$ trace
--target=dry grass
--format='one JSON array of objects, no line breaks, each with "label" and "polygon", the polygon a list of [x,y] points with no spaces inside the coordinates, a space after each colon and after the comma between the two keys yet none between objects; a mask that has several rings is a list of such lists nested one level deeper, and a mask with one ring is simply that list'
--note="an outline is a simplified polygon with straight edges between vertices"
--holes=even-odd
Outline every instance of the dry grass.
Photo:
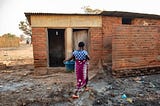
[{"label": "dry grass", "polygon": [[15,37],[0,37],[0,48],[11,47],[18,47],[20,45],[19,40],[19,38]]}]

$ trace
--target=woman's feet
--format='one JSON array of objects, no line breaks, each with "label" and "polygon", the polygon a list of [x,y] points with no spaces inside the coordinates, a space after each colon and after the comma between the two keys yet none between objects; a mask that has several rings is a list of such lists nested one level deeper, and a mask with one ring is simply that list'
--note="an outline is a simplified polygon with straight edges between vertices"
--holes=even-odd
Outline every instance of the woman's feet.
[{"label": "woman's feet", "polygon": [[78,91],[78,88],[72,96],[73,99],[76,99],[80,97],[77,95]]},{"label": "woman's feet", "polygon": [[85,87],[85,91],[89,91],[89,88],[87,87]]},{"label": "woman's feet", "polygon": [[80,96],[73,94],[75,95],[72,95],[73,100],[74,99],[78,99],[79,97]]},{"label": "woman's feet", "polygon": [[89,87],[85,86],[84,88],[76,90],[74,94],[72,96],[73,99],[78,99],[80,97],[76,94],[84,91],[89,91],[91,89]]}]

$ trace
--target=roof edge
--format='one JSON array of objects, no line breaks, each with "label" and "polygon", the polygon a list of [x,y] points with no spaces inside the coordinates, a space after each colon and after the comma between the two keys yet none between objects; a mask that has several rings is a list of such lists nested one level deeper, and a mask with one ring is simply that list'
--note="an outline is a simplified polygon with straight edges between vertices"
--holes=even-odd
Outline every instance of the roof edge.
[{"label": "roof edge", "polygon": [[30,16],[33,15],[75,15],[88,16],[102,16],[99,14],[93,14],[79,13],[44,13],[36,12],[38,13],[34,12],[36,13],[28,12],[24,12],[25,16],[26,16],[29,23],[30,25],[31,23]]},{"label": "roof edge", "polygon": [[100,15],[105,16],[111,16],[120,17],[124,17],[137,18],[143,18],[156,19],[160,19],[160,15],[153,14],[141,13],[132,12],[118,11],[102,11],[100,14]]},{"label": "roof edge", "polygon": [[75,15],[90,16],[105,16],[118,17],[122,17],[135,18],[139,18],[154,19],[160,19],[160,15],[152,14],[141,13],[131,12],[117,11],[102,11],[101,13],[97,14],[92,14],[78,13],[44,13],[36,12],[38,13],[26,12],[24,13],[27,18],[27,19],[31,25],[31,23],[30,16],[33,15]]}]

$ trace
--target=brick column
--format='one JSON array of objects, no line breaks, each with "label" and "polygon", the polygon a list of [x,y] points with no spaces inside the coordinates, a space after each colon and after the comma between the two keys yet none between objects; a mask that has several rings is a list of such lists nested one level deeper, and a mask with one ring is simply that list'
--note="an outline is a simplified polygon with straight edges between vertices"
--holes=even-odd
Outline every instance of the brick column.
[{"label": "brick column", "polygon": [[102,66],[99,66],[103,64],[101,64],[102,58],[102,53],[103,49],[102,48],[103,43],[102,40],[103,42],[102,37],[102,28],[100,27],[96,27],[94,28],[90,28],[89,32],[90,34],[90,54],[91,60],[90,64],[91,62],[91,67],[95,68],[100,67]]},{"label": "brick column", "polygon": [[46,34],[46,29],[44,28],[32,28],[32,39],[33,49],[34,63],[35,68],[40,67],[47,67],[47,47],[46,43],[47,45]]}]

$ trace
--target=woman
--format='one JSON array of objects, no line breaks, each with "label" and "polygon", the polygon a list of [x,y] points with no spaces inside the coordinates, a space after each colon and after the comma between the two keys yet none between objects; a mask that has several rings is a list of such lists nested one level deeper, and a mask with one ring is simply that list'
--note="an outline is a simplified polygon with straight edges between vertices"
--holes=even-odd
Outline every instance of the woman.
[{"label": "woman", "polygon": [[66,61],[70,60],[75,59],[75,69],[77,82],[77,86],[75,94],[71,97],[76,98],[80,97],[77,95],[77,94],[80,89],[84,87],[85,87],[85,90],[88,90],[87,86],[88,80],[88,60],[90,59],[87,51],[85,49],[84,51],[84,46],[85,46],[84,42],[79,42],[78,46],[79,48],[79,49],[74,51],[71,57],[63,61]]}]

